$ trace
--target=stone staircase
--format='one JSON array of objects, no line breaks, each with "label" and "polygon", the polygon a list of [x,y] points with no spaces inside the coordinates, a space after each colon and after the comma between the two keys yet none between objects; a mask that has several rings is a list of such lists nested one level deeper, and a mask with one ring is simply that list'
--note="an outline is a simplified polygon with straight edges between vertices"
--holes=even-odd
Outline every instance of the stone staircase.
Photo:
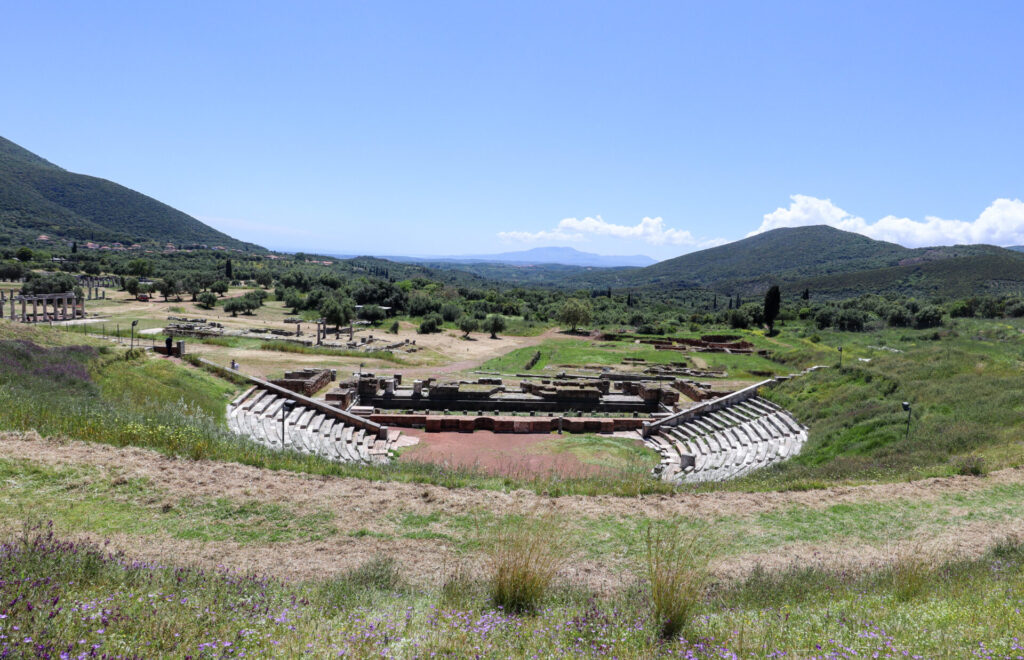
[{"label": "stone staircase", "polygon": [[[291,450],[322,457],[332,461],[374,464],[388,463],[392,458],[394,449],[406,444],[400,431],[392,430],[346,412],[299,395],[292,395],[278,388],[270,389],[257,386],[247,390],[228,405],[227,420],[230,430],[272,449]],[[285,402],[291,402],[293,406],[289,412]]]},{"label": "stone staircase", "polygon": [[786,411],[757,395],[711,410],[703,411],[673,425],[663,425],[644,439],[645,445],[659,452],[662,460],[655,470],[662,479],[679,483],[728,480],[786,459],[798,453],[807,439],[807,430]]},{"label": "stone staircase", "polygon": [[727,480],[745,475],[752,471],[784,460],[799,453],[808,436],[806,427],[798,423],[790,413],[758,395],[760,390],[826,367],[812,366],[798,373],[769,379],[721,397],[703,402],[644,425],[642,436],[645,445],[659,452],[661,460],[654,472],[663,479],[678,483]]}]

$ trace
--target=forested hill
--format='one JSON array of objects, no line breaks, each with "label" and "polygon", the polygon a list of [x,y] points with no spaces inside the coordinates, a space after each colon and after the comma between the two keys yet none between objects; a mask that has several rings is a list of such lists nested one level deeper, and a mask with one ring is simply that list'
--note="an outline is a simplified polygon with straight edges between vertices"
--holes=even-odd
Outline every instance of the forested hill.
[{"label": "forested hill", "polygon": [[[721,246],[684,255],[643,268],[590,274],[587,284],[617,287],[656,288],[666,290],[697,287],[706,287],[722,293],[754,293],[763,290],[772,283],[795,284],[829,284],[829,288],[848,292],[866,284],[871,292],[889,289],[901,282],[905,284],[914,271],[942,278],[926,288],[933,293],[940,293],[946,286],[960,279],[982,285],[981,279],[999,279],[992,270],[994,261],[1009,269],[1010,279],[1024,283],[1024,254],[989,245],[967,245],[912,249],[822,225],[808,227],[776,229]],[[940,268],[931,265],[937,262],[944,262]],[[844,280],[852,278],[847,287]]]},{"label": "forested hill", "polygon": [[210,227],[186,214],[147,196],[107,180],[66,171],[10,141],[0,137],[0,239],[11,244],[31,244],[41,233],[55,239],[84,241],[134,243],[156,242],[160,244],[221,246],[246,250],[263,249],[258,246],[240,241]]}]

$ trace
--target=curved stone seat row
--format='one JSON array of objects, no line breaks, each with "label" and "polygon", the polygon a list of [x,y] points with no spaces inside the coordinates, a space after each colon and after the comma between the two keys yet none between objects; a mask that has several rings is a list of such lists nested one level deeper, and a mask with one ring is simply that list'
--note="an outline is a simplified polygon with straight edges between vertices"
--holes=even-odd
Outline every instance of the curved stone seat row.
[{"label": "curved stone seat row", "polygon": [[273,449],[297,451],[340,462],[385,463],[391,460],[393,450],[401,431],[389,431],[386,439],[378,438],[375,434],[347,425],[346,421],[297,403],[281,423],[286,411],[284,405],[288,398],[277,393],[254,387],[245,392],[228,405],[227,420],[230,430]]},{"label": "curved stone seat row", "polygon": [[665,426],[644,440],[646,445],[659,452],[662,461],[656,469],[662,479],[679,483],[728,480],[786,459],[798,453],[807,439],[807,429],[798,423],[791,414],[765,399],[755,396],[725,407],[704,413],[673,426]]}]

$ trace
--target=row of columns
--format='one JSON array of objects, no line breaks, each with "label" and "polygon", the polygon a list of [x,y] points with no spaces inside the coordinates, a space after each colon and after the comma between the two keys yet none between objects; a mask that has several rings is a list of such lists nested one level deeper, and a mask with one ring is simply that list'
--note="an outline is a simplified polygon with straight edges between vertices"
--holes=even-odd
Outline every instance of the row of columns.
[{"label": "row of columns", "polygon": [[[327,337],[328,331],[328,323],[323,319],[316,320],[316,344],[320,346]],[[354,323],[352,323],[348,329],[349,335],[349,341],[354,341]],[[340,337],[340,331],[336,331],[336,338]]]},{"label": "row of columns", "polygon": [[[5,318],[5,306],[9,306],[9,317],[11,321],[19,321],[23,323],[31,323],[68,320],[85,317],[85,301],[80,299],[72,292],[53,294],[29,295],[20,295],[16,296],[12,293],[9,298],[4,292],[0,292],[0,318]],[[20,315],[17,308],[20,301]],[[31,313],[27,308],[31,303]],[[43,307],[39,309],[40,302]]]}]

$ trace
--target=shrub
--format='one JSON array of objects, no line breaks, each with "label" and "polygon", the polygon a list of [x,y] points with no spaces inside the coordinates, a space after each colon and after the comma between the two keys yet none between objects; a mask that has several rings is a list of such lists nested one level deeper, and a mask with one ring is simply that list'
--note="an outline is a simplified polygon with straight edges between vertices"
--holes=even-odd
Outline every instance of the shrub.
[{"label": "shrub", "polygon": [[422,320],[418,329],[418,333],[423,334],[436,333],[441,331],[443,324],[443,319],[439,314],[431,313]]},{"label": "shrub", "polygon": [[424,316],[439,311],[440,307],[440,303],[427,295],[422,293],[417,293],[410,297],[408,307],[408,313],[412,316]]},{"label": "shrub", "polygon": [[321,583],[317,590],[319,598],[337,607],[346,607],[356,602],[365,601],[366,592],[377,591],[397,592],[403,590],[404,584],[394,558],[390,556],[377,556],[333,579]]},{"label": "shrub", "polygon": [[1007,305],[1005,309],[1006,314],[1011,317],[1018,318],[1024,316],[1024,301],[1015,301]]},{"label": "shrub", "polygon": [[344,579],[356,586],[367,589],[394,590],[399,588],[402,583],[395,558],[389,556],[379,556],[371,559],[345,574]]},{"label": "shrub", "polygon": [[391,334],[398,334],[399,330],[399,323],[398,321],[394,321],[390,326],[388,330]]},{"label": "shrub", "polygon": [[831,308],[826,307],[818,311],[814,318],[815,325],[820,330],[826,329],[832,326],[835,321],[835,311]]},{"label": "shrub", "polygon": [[676,637],[688,626],[700,604],[705,586],[709,579],[708,565],[711,554],[710,547],[703,535],[695,531],[687,532],[680,529],[678,525],[669,525],[656,530],[654,525],[649,525],[646,532],[646,552],[647,574],[650,583],[653,614],[662,638],[667,639]]},{"label": "shrub", "polygon": [[983,457],[972,454],[958,459],[955,464],[958,474],[965,476],[982,476],[987,472]]},{"label": "shrub", "polygon": [[655,324],[645,324],[638,327],[636,331],[640,334],[651,335],[662,335],[666,334],[666,330],[662,326]]},{"label": "shrub", "polygon": [[468,337],[470,333],[478,329],[479,323],[476,319],[471,316],[467,315],[460,318],[458,322],[459,329],[464,332],[466,337]]},{"label": "shrub", "polygon": [[497,339],[497,333],[503,331],[506,327],[506,321],[504,317],[500,315],[489,315],[481,325],[481,329],[487,332],[489,332],[492,339]]},{"label": "shrub", "polygon": [[863,331],[866,321],[865,313],[857,309],[844,309],[838,315],[835,320],[837,329],[843,331],[858,332]]},{"label": "shrub", "polygon": [[933,305],[922,308],[917,314],[915,320],[915,327],[919,329],[924,329],[936,327],[941,325],[943,314],[942,309]]},{"label": "shrub", "polygon": [[507,611],[517,613],[534,611],[543,599],[564,559],[564,549],[559,539],[564,538],[559,525],[554,519],[549,517],[526,519],[516,517],[507,519],[493,530],[490,542],[489,562],[490,574],[490,596],[493,603]]},{"label": "shrub", "polygon": [[748,327],[750,323],[750,316],[743,310],[735,309],[728,312],[728,323],[732,329],[744,329]]},{"label": "shrub", "polygon": [[200,305],[208,309],[213,309],[218,301],[217,295],[211,292],[204,292],[198,296],[198,301]]},{"label": "shrub", "polygon": [[449,302],[450,303],[444,303],[441,307],[440,313],[445,322],[455,322],[462,314],[462,309],[458,304]]},{"label": "shrub", "polygon": [[365,305],[359,312],[360,319],[361,318],[368,321],[375,326],[386,318],[386,312],[379,305]]},{"label": "shrub", "polygon": [[906,602],[919,596],[926,588],[931,572],[930,563],[920,548],[911,548],[900,553],[889,569],[889,577],[895,598],[900,602]]}]

